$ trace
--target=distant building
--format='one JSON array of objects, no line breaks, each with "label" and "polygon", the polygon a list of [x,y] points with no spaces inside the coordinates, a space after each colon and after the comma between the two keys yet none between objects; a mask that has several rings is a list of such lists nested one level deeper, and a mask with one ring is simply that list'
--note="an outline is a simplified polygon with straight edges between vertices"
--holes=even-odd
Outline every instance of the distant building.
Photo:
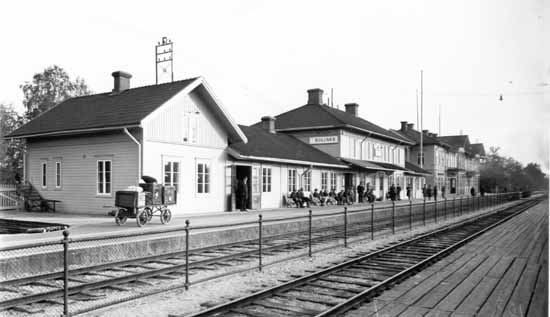
[{"label": "distant building", "polygon": [[[355,189],[359,184],[368,185],[373,188],[376,196],[381,199],[385,199],[391,185],[401,188],[401,199],[406,198],[406,187],[411,186],[413,197],[417,198],[421,197],[421,189],[424,182],[424,176],[429,173],[411,162],[406,165],[405,155],[408,147],[415,143],[407,138],[369,122],[359,116],[359,105],[355,103],[345,104],[345,111],[327,106],[322,99],[323,93],[322,89],[309,89],[307,104],[275,116],[274,127],[275,132],[279,134],[288,134],[350,165],[349,170],[337,175],[338,188],[347,189]],[[262,122],[255,125],[260,127]]]},{"label": "distant building", "polygon": [[[402,120],[400,129],[395,132],[414,141],[407,156],[408,161],[421,165],[421,160],[424,169],[431,174],[425,178],[429,186],[436,186],[440,192],[444,185],[447,194],[469,194],[472,187],[478,192],[479,190],[479,164],[485,155],[483,144],[470,144],[468,136],[464,135],[452,136],[440,136],[427,130],[419,131],[414,129],[414,124]],[[420,152],[420,136],[422,133],[423,153]]]}]

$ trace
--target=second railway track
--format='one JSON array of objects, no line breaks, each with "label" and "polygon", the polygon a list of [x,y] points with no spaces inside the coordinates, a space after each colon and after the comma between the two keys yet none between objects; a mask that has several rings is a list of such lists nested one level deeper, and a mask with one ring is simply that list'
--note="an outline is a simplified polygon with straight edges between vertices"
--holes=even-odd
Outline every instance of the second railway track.
[{"label": "second railway track", "polygon": [[448,226],[357,258],[282,284],[192,315],[193,317],[208,316],[328,316],[341,314],[372,298],[395,283],[408,277],[445,256],[469,241],[539,203],[541,199],[532,199],[507,209],[463,223]]}]

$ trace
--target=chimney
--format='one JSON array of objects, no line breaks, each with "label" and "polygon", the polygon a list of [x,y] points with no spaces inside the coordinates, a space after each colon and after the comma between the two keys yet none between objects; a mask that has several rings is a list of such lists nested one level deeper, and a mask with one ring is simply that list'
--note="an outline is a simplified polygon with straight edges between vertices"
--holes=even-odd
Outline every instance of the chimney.
[{"label": "chimney", "polygon": [[262,126],[262,128],[266,131],[270,133],[275,133],[275,117],[269,116],[265,116],[261,118]]},{"label": "chimney", "polygon": [[408,131],[409,130],[413,130],[414,128],[414,123],[408,123],[407,126]]},{"label": "chimney", "polygon": [[356,117],[358,116],[358,108],[360,106],[356,103],[347,103],[349,104],[345,104],[345,112],[349,113]]},{"label": "chimney", "polygon": [[406,131],[408,130],[408,126],[407,121],[401,121],[401,131],[405,132]]},{"label": "chimney", "polygon": [[122,71],[116,71],[111,74],[114,78],[114,84],[113,93],[117,93],[121,92],[130,88],[130,79],[132,75],[126,72]]},{"label": "chimney", "polygon": [[308,94],[308,104],[317,105],[321,105],[323,100],[323,90],[318,88],[313,88],[315,89],[311,89],[307,90]]}]

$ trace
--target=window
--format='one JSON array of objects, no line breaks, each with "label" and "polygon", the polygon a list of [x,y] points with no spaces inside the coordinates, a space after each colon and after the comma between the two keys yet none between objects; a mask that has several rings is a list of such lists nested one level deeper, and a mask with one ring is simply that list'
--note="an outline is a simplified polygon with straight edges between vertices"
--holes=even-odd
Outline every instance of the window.
[{"label": "window", "polygon": [[190,112],[184,114],[183,127],[183,140],[184,142],[193,144],[197,143],[198,135],[198,123],[199,119],[198,112],[194,111]]},{"label": "window", "polygon": [[176,161],[166,161],[164,165],[164,185],[173,186],[174,186],[177,192],[179,192],[179,187],[180,163]]},{"label": "window", "polygon": [[55,166],[56,166],[55,170],[56,180],[55,187],[57,188],[61,188],[61,162],[57,161]]},{"label": "window", "polygon": [[330,182],[331,190],[336,190],[337,181],[336,178],[336,173],[332,172],[330,174]]},{"label": "window", "polygon": [[206,162],[198,162],[197,165],[197,193],[200,194],[206,194],[210,192],[210,168],[208,163]]},{"label": "window", "polygon": [[41,184],[42,188],[46,188],[47,186],[47,162],[42,162],[41,167]]},{"label": "window", "polygon": [[321,190],[327,190],[328,188],[328,172],[322,172],[321,175]]},{"label": "window", "polygon": [[272,173],[272,169],[270,168],[262,168],[262,192],[271,192]]},{"label": "window", "polygon": [[304,191],[311,191],[311,170],[309,170],[304,173]]},{"label": "window", "polygon": [[296,189],[296,170],[294,169],[289,169],[288,172],[288,190],[289,192],[297,190]]},{"label": "window", "polygon": [[423,155],[419,152],[417,155],[417,159],[418,165],[424,165],[424,159]]},{"label": "window", "polygon": [[111,168],[112,162],[109,160],[97,160],[97,176],[98,174],[97,183],[97,194],[102,195],[111,195]]}]

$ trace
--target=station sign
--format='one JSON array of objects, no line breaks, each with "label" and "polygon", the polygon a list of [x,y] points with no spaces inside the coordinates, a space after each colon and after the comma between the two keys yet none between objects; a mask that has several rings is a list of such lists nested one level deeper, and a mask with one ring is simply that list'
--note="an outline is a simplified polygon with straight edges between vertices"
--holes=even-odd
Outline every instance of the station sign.
[{"label": "station sign", "polygon": [[338,136],[318,136],[316,137],[310,137],[309,142],[309,144],[327,144],[338,143]]}]

